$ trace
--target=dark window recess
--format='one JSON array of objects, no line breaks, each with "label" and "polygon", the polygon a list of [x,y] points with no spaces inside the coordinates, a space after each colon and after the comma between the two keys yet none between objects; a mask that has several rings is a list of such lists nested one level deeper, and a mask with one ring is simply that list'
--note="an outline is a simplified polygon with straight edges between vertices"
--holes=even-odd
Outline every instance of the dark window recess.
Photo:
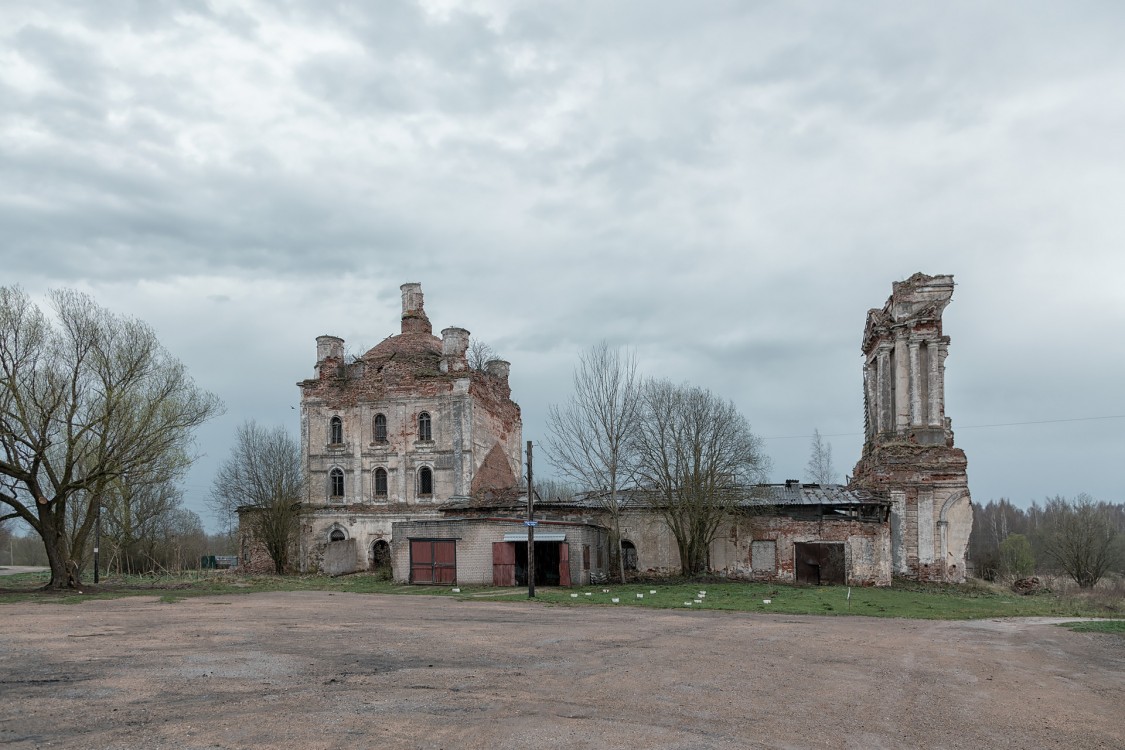
[{"label": "dark window recess", "polygon": [[452,540],[410,540],[410,549],[411,583],[434,584],[451,584],[456,582],[456,542]]},{"label": "dark window recess", "polygon": [[379,443],[387,443],[387,423],[386,416],[382,414],[377,414],[374,418],[374,442]]},{"label": "dark window recess", "polygon": [[590,545],[583,545],[583,571],[589,571],[590,569],[591,556],[590,555]]},{"label": "dark window recess", "polygon": [[346,540],[346,534],[342,530],[338,529],[331,530],[330,537],[329,537],[331,542],[337,542]]},{"label": "dark window recess", "polygon": [[339,445],[344,443],[343,437],[342,422],[340,417],[334,416],[330,421],[330,443],[333,445]]},{"label": "dark window recess", "polygon": [[846,568],[844,543],[795,543],[795,563],[797,583],[817,585],[824,584],[844,585],[846,581]]},{"label": "dark window recess", "polygon": [[433,495],[433,475],[431,470],[427,467],[422,467],[419,471],[418,478],[418,494],[421,496],[429,496]]},{"label": "dark window recess", "polygon": [[387,471],[382,468],[375,469],[374,478],[374,493],[376,497],[386,497],[388,493],[388,478]]},{"label": "dark window recess", "polygon": [[423,441],[432,441],[431,417],[427,412],[421,412],[418,417],[418,440]]},{"label": "dark window recess", "polygon": [[634,543],[628,540],[621,540],[621,550],[623,555],[624,569],[627,571],[637,571],[637,551]]},{"label": "dark window recess", "polygon": [[330,495],[335,498],[340,498],[344,496],[344,473],[338,468],[333,468],[330,473]]}]

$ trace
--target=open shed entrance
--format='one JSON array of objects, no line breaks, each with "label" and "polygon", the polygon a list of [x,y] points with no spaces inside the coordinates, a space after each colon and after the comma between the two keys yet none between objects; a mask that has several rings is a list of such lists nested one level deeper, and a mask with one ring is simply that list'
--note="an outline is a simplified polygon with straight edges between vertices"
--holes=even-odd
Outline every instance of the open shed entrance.
[{"label": "open shed entrance", "polygon": [[846,567],[844,543],[811,543],[795,543],[795,562],[796,582],[815,585],[826,584],[844,585],[846,581]]},{"label": "open shed entrance", "polygon": [[[566,541],[544,540],[535,539],[535,585],[540,586],[571,586],[569,557],[569,545]],[[494,586],[526,586],[528,582],[528,543],[524,541],[507,541],[493,543],[493,560]]]}]

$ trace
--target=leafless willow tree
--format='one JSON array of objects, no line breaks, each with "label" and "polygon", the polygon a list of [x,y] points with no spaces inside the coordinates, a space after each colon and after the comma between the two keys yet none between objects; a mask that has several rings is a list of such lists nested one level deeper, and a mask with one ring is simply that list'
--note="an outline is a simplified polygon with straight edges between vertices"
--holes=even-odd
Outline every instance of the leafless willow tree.
[{"label": "leafless willow tree", "polygon": [[630,434],[637,429],[641,392],[635,356],[610,348],[604,341],[581,355],[573,376],[573,394],[563,406],[551,405],[548,415],[548,460],[563,476],[583,487],[598,491],[601,504],[611,520],[611,549],[616,557],[621,582],[625,582],[624,560],[620,552],[621,533],[620,528],[621,506],[619,494],[623,481],[631,475],[633,467]]},{"label": "leafless willow tree", "polygon": [[1048,501],[1045,510],[1045,530],[1043,536],[1043,544],[1050,558],[1083,588],[1092,588],[1115,565],[1117,553],[1114,543],[1117,532],[1110,518],[1110,507],[1083,493],[1071,501],[1058,497]]},{"label": "leafless willow tree", "polygon": [[299,504],[304,493],[304,482],[301,471],[301,453],[299,443],[282,427],[264,428],[251,420],[238,427],[235,445],[229,457],[220,467],[213,481],[210,504],[220,517],[229,517],[241,507],[247,509],[242,515],[244,522],[249,524],[249,532],[264,545],[278,574],[284,573],[290,564],[289,555],[299,522]]},{"label": "leafless willow tree", "polygon": [[171,548],[181,549],[190,546],[187,537],[194,539],[202,530],[198,516],[182,508],[183,494],[180,483],[191,462],[190,457],[181,452],[172,452],[154,465],[146,475],[130,475],[108,486],[102,497],[102,564],[121,573],[136,573],[181,566],[181,561]]},{"label": "leafless willow tree", "polygon": [[487,363],[500,358],[496,351],[491,345],[480,339],[472,338],[470,342],[468,349],[466,353],[469,367],[474,370],[481,371],[485,371]]},{"label": "leafless willow tree", "polygon": [[[97,305],[91,297],[67,289],[49,293],[53,315],[49,318],[19,287],[1,287],[0,294],[0,502],[10,510],[1,517],[19,518],[31,526],[43,541],[52,575],[48,587],[59,588],[80,584],[81,561],[95,523],[98,506],[111,487],[130,475],[145,476],[170,453],[190,454],[192,430],[223,410],[217,397],[197,387],[182,364],[163,348],[152,329],[142,322],[117,315]],[[69,530],[67,522],[72,516],[78,522]]]},{"label": "leafless willow tree", "polygon": [[731,401],[724,401],[705,389],[658,380],[646,382],[643,392],[642,413],[635,439],[638,485],[652,494],[653,501],[677,543],[683,576],[694,576],[706,572],[709,562],[709,548],[722,522],[727,519],[750,484],[764,480],[769,464],[759,437],[753,434],[749,423]]},{"label": "leafless willow tree", "polygon": [[835,484],[836,473],[832,458],[832,445],[824,441],[818,429],[814,429],[810,450],[810,458],[806,469],[810,481],[822,485]]}]

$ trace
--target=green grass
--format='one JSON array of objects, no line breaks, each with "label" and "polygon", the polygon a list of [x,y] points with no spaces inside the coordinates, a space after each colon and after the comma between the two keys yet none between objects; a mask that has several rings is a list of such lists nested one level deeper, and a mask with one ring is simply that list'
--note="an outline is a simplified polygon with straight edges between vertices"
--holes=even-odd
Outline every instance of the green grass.
[{"label": "green grass", "polygon": [[[1125,612],[1125,600],[1107,602],[1080,596],[1055,595],[1020,596],[1000,588],[973,584],[957,585],[921,584],[898,580],[890,588],[850,588],[838,586],[817,587],[729,582],[673,582],[569,588],[538,588],[536,601],[553,606],[597,606],[838,616],[842,615],[947,620],[1027,616],[1121,617]],[[322,576],[253,576],[222,572],[201,572],[162,576],[116,576],[103,580],[101,586],[79,592],[45,592],[36,590],[48,580],[46,574],[28,574],[0,579],[0,604],[20,602],[69,603],[127,596],[155,596],[170,605],[190,597],[282,591],[325,591],[330,593],[436,595],[479,601],[526,601],[526,589],[463,586],[456,595],[449,586],[405,586],[364,574],[330,578]],[[701,589],[707,592],[703,598],[696,595]]]},{"label": "green grass", "polygon": [[1075,632],[1082,632],[1105,633],[1114,634],[1125,637],[1125,620],[1101,620],[1099,621],[1089,621],[1062,623],[1060,627],[1067,628]]},{"label": "green grass", "polygon": [[[561,606],[624,606],[640,608],[666,608],[837,616],[842,615],[945,620],[1024,616],[1075,616],[1102,617],[1115,615],[1099,605],[1074,598],[1051,596],[1026,597],[972,586],[923,585],[900,582],[890,588],[852,588],[849,600],[847,587],[835,586],[815,587],[724,582],[699,584],[693,583],[626,585],[611,585],[570,589],[539,589],[536,599]],[[694,603],[700,590],[707,591],[701,603]],[[620,599],[618,604],[612,604],[612,597]],[[1119,612],[1125,610],[1123,601]]]}]

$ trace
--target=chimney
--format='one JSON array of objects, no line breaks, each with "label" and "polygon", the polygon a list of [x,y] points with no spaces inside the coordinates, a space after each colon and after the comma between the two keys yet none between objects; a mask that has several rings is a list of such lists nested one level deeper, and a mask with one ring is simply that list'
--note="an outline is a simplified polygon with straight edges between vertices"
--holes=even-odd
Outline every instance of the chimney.
[{"label": "chimney", "polygon": [[418,333],[432,334],[432,327],[429,320],[424,311],[424,301],[420,283],[405,283],[400,286],[402,297],[401,334]]},{"label": "chimney", "polygon": [[463,371],[468,369],[466,354],[469,344],[470,331],[462,328],[452,327],[442,330],[442,357],[440,368],[442,372]]}]

